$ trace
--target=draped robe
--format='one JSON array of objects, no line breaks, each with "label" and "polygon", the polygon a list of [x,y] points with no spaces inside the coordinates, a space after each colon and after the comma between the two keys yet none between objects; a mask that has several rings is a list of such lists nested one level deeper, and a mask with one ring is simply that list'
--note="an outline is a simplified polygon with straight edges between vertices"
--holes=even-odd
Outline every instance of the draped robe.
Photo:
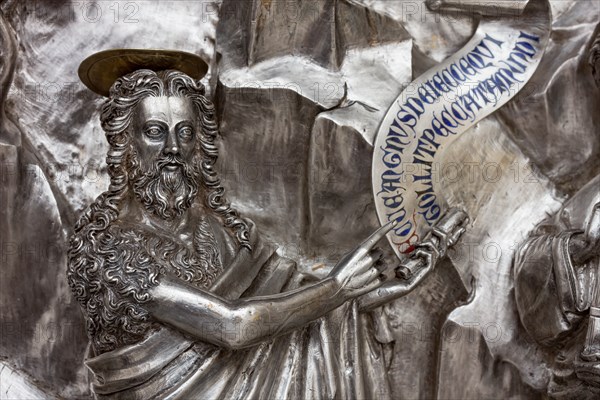
[{"label": "draped robe", "polygon": [[[359,314],[356,302],[350,301],[304,327],[275,337],[252,347],[236,350],[231,350],[207,343],[165,324],[160,324],[139,342],[97,355],[90,351],[85,362],[92,374],[92,387],[98,399],[267,399],[334,399],[387,398],[391,397],[382,344],[375,339],[373,319],[378,313]],[[223,271],[211,285],[209,291],[230,300],[278,293],[298,288],[312,280],[297,271],[295,263],[277,255],[276,250],[261,241],[255,227],[250,222],[252,251],[237,247],[232,238],[216,219],[210,219],[210,225],[220,249]],[[242,326],[235,332],[225,332],[232,335],[243,335],[246,329],[266,329],[258,323]],[[214,327],[206,327],[207,331],[220,331]]]}]

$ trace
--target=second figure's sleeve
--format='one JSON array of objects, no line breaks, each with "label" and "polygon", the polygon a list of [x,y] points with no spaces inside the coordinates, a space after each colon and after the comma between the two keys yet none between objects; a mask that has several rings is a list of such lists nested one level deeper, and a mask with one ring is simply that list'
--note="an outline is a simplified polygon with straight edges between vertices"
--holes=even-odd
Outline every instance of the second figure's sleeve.
[{"label": "second figure's sleeve", "polygon": [[551,345],[559,342],[570,332],[576,328],[589,304],[589,298],[586,294],[586,289],[589,285],[589,276],[584,275],[585,271],[576,269],[572,263],[569,251],[569,242],[575,231],[566,230],[557,233],[534,236],[527,241],[518,254],[515,261],[515,294],[520,318],[526,330],[532,335],[535,340],[544,345]]}]

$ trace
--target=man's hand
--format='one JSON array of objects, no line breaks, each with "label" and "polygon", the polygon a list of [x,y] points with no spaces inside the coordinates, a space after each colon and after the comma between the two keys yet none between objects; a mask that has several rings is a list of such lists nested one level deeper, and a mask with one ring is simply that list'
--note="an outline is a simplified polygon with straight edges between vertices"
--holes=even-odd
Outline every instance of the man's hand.
[{"label": "man's hand", "polygon": [[586,229],[583,233],[573,235],[569,244],[569,252],[575,265],[580,265],[584,264],[592,258],[600,256],[600,202],[595,204],[592,208]]},{"label": "man's hand", "polygon": [[378,229],[357,248],[342,258],[330,272],[329,277],[333,277],[338,284],[343,295],[347,299],[355,297],[368,292],[380,286],[386,277],[379,275],[383,266],[382,259],[383,252],[379,249],[374,249],[375,244],[381,240],[387,233],[397,225],[397,221],[393,221]]},{"label": "man's hand", "polygon": [[425,236],[424,241],[417,245],[410,258],[396,268],[396,274],[398,278],[413,282],[418,274],[421,280],[427,273],[433,269],[440,259],[446,255],[448,248],[453,246],[459,239],[466,229],[468,218],[467,214],[463,211],[454,207],[446,213],[432,228],[429,234]]},{"label": "man's hand", "polygon": [[448,248],[453,246],[465,231],[469,220],[465,212],[456,208],[448,211],[434,226],[431,231],[416,248],[409,258],[405,260],[395,269],[396,279],[391,279],[375,290],[360,297],[359,302],[360,311],[368,311],[397,299],[409,293],[420,284],[430,272],[434,269],[440,258],[444,257]]}]

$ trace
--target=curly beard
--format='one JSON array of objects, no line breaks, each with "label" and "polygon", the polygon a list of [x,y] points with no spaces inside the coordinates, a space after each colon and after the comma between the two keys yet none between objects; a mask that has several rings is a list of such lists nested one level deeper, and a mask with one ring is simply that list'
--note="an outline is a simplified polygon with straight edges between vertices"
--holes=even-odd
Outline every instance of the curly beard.
[{"label": "curly beard", "polygon": [[[200,173],[196,157],[190,165],[186,163],[177,155],[161,155],[145,173],[141,170],[138,152],[132,151],[130,162],[130,179],[133,191],[138,199],[148,211],[166,220],[172,220],[182,215],[183,212],[191,206],[198,192]],[[165,168],[170,162],[179,165],[177,169],[172,171]]]}]

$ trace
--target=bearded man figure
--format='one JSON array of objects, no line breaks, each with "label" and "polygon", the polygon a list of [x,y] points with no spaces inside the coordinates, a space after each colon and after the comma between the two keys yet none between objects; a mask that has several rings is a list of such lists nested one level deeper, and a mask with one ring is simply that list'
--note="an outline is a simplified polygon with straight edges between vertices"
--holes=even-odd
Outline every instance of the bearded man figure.
[{"label": "bearded man figure", "polygon": [[[552,361],[550,365],[552,375],[548,388],[548,396],[557,399],[600,399],[600,174],[576,193],[555,216],[550,217],[538,226],[535,233],[524,244],[515,260],[515,295],[521,322],[530,335],[540,344],[550,350]],[[598,25],[590,48],[589,63],[597,85],[600,90],[600,25]]]},{"label": "bearded man figure", "polygon": [[[372,248],[396,223],[386,224],[334,266],[324,280],[309,279],[295,270],[295,262],[279,257],[274,249],[264,246],[251,220],[241,218],[225,199],[224,190],[214,167],[217,158],[215,110],[199,80],[206,67],[197,56],[179,52],[133,50],[101,52],[85,60],[80,70],[81,79],[94,91],[108,96],[100,118],[110,146],[107,158],[110,186],[81,216],[70,242],[68,277],[70,286],[84,312],[90,344],[85,363],[92,374],[92,388],[97,398],[125,399],[256,398],[383,398],[391,396],[384,358],[373,334],[372,321],[355,300],[360,295],[364,311],[408,293],[428,274],[449,245],[445,237],[460,237],[464,217],[455,212],[438,231],[438,236],[419,247],[410,260],[413,266],[422,261],[423,267],[407,279],[383,283],[381,250]],[[189,74],[167,67],[188,70]]]}]

